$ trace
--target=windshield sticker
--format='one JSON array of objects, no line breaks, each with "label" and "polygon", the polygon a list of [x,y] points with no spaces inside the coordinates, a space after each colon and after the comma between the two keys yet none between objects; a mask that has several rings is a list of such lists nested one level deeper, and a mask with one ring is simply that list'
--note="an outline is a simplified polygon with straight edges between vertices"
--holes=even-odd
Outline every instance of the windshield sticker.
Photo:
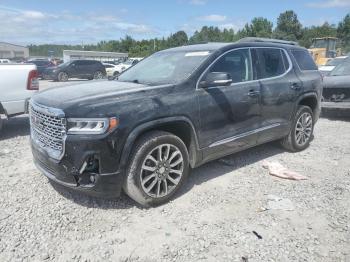
[{"label": "windshield sticker", "polygon": [[186,57],[201,56],[205,56],[209,55],[209,51],[202,51],[200,52],[194,52],[186,53],[185,55]]}]

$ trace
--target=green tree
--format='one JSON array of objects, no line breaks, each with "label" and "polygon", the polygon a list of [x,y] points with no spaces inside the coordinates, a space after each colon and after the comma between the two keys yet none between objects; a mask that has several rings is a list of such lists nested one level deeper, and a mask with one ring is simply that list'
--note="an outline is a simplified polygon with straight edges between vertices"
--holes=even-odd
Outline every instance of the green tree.
[{"label": "green tree", "polygon": [[277,25],[276,29],[274,33],[274,37],[280,39],[295,41],[301,39],[302,35],[302,24],[299,22],[297,14],[294,11],[290,10],[283,13],[281,13],[277,20]]},{"label": "green tree", "polygon": [[341,46],[345,52],[350,52],[350,13],[346,15],[343,20],[339,23],[337,31],[337,36],[340,40]]},{"label": "green tree", "polygon": [[168,39],[169,45],[173,47],[180,46],[184,45],[188,43],[188,38],[187,34],[183,31],[179,31],[169,37]]},{"label": "green tree", "polygon": [[335,25],[331,25],[327,22],[326,22],[321,26],[314,26],[303,28],[302,33],[302,37],[299,41],[300,45],[305,47],[308,48],[311,46],[313,37],[314,38],[327,37],[336,37],[337,33],[337,29]]},{"label": "green tree", "polygon": [[269,38],[273,35],[272,34],[273,23],[268,20],[268,19],[261,17],[257,17],[252,20],[250,24],[247,23],[243,29],[239,31],[238,35],[239,33],[240,38],[245,37],[262,37]]}]

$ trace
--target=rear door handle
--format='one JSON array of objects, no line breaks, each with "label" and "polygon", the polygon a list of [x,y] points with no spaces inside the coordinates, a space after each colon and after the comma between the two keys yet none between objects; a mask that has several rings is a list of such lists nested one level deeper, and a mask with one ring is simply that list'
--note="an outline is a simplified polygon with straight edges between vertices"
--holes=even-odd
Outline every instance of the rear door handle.
[{"label": "rear door handle", "polygon": [[296,83],[291,83],[290,88],[294,90],[300,90],[301,88],[300,84],[295,82]]},{"label": "rear door handle", "polygon": [[248,96],[253,97],[259,96],[260,95],[260,91],[252,90],[251,89],[248,93]]}]

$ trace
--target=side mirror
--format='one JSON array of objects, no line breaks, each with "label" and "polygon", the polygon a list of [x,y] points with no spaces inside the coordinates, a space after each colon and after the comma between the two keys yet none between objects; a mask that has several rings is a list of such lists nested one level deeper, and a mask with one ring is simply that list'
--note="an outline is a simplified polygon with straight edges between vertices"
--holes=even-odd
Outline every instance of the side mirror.
[{"label": "side mirror", "polygon": [[221,72],[209,72],[200,83],[200,87],[205,88],[205,87],[224,86],[230,85],[232,82],[232,78],[230,74],[229,73]]}]

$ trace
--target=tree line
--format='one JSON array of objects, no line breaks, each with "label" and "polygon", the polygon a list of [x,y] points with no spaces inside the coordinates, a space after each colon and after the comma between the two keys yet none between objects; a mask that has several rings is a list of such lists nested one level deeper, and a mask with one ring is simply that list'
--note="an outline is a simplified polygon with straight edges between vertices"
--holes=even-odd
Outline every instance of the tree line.
[{"label": "tree line", "polygon": [[276,27],[274,27],[273,23],[264,17],[258,17],[254,18],[241,29],[236,32],[232,29],[223,29],[213,26],[203,26],[200,31],[195,31],[193,35],[189,37],[184,31],[179,31],[166,38],[157,38],[145,40],[136,40],[128,35],[119,40],[101,41],[96,44],[83,45],[52,45],[48,44],[40,45],[29,45],[30,56],[47,56],[52,53],[56,56],[62,56],[63,50],[79,50],[96,51],[119,52],[128,52],[130,57],[144,57],[161,50],[168,48],[190,44],[209,42],[234,42],[245,37],[258,37],[273,38],[292,41],[297,41],[302,46],[309,48],[313,38],[322,37],[335,37],[339,38],[338,47],[342,49],[343,53],[350,52],[350,12],[336,25],[325,22],[324,25],[304,27],[299,20],[297,14],[293,11],[289,10],[282,13],[278,16]]}]

